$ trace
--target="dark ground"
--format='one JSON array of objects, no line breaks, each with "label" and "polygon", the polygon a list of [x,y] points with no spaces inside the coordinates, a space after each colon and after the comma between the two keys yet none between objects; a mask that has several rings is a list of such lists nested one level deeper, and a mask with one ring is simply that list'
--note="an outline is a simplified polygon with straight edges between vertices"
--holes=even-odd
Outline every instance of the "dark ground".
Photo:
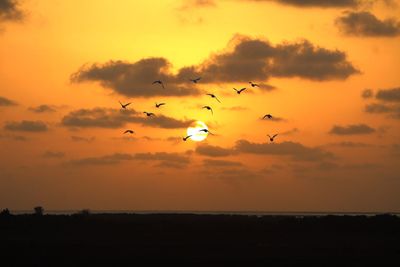
[{"label": "dark ground", "polygon": [[145,215],[123,214],[95,214],[93,215],[12,215],[0,216],[0,266],[123,266],[126,261],[130,267],[142,263],[150,265],[219,266],[234,265],[245,266],[264,265],[275,266],[298,265],[305,262],[309,266],[341,266],[345,265],[360,266],[400,266],[400,218],[391,215],[367,216],[331,216],[298,218],[291,216],[266,216],[216,215],[164,214]]}]

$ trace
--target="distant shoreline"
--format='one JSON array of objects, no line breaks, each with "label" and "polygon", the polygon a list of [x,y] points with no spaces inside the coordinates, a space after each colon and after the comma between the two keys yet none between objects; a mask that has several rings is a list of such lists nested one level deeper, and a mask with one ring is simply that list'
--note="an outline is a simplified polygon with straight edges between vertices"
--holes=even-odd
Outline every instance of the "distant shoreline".
[{"label": "distant shoreline", "polygon": [[[201,211],[181,210],[183,211],[175,210],[94,210],[86,209],[92,214],[160,214],[172,214],[215,215],[232,215],[255,216],[326,216],[330,215],[339,216],[366,216],[387,215],[391,215],[400,217],[400,212],[338,212],[334,211],[324,212],[313,212],[305,211],[295,212],[275,211],[271,212],[267,211]],[[83,210],[45,210],[43,214],[50,215],[70,215],[79,213]],[[32,210],[10,210],[11,214],[15,215],[32,214],[35,212]]]}]

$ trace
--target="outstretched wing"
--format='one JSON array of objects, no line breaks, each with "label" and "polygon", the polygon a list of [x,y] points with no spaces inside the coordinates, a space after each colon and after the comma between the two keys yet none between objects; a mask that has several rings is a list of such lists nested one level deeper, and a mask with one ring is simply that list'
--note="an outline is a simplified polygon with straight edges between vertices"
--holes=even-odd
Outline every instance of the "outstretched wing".
[{"label": "outstretched wing", "polygon": [[276,138],[274,137],[278,136],[278,134],[275,134],[275,136],[274,134],[272,138]]}]

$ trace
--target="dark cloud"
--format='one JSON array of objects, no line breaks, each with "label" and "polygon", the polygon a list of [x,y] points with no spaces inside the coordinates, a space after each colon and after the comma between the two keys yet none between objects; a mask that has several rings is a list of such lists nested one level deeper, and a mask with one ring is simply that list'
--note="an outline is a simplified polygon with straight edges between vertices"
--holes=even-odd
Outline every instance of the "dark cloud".
[{"label": "dark cloud", "polygon": [[[228,47],[233,46],[233,50],[219,53],[212,56],[199,65],[182,67],[175,76],[170,70],[170,63],[165,58],[153,58],[143,59],[133,63],[129,63],[121,61],[113,61],[103,64],[94,64],[90,66],[84,66],[77,72],[71,75],[71,81],[78,83],[88,81],[98,81],[103,87],[110,88],[123,95],[147,97],[160,96],[178,96],[197,95],[201,93],[195,86],[188,82],[188,78],[202,77],[201,83],[234,82],[263,81],[271,77],[298,77],[306,79],[322,81],[324,80],[345,79],[360,72],[348,60],[344,52],[337,50],[331,50],[316,46],[306,40],[294,43],[287,42],[274,46],[266,41],[240,36],[235,36]],[[159,84],[152,85],[152,81],[160,79],[164,81],[167,88],[163,89]],[[273,89],[269,86],[267,90]]]},{"label": "dark cloud", "polygon": [[36,107],[31,107],[27,110],[29,110],[36,113],[51,113],[56,111],[56,110],[53,106],[47,105],[40,105]]},{"label": "dark cloud", "polygon": [[376,130],[365,124],[356,124],[354,125],[341,126],[337,125],[333,126],[329,133],[331,134],[338,135],[353,135],[366,134],[370,134],[376,132]]},{"label": "dark cloud", "polygon": [[400,34],[400,22],[393,19],[380,20],[371,13],[364,11],[359,12],[348,12],[344,15],[336,19],[335,23],[338,27],[341,32],[347,35],[359,36],[372,37],[392,37],[396,36]]},{"label": "dark cloud", "polygon": [[291,5],[299,7],[312,7],[331,8],[338,8],[353,7],[357,7],[362,4],[363,0],[252,0],[250,1],[261,2],[275,2],[287,5]]},{"label": "dark cloud", "polygon": [[19,0],[0,0],[0,22],[3,21],[20,21],[23,19],[24,15],[22,11],[19,6],[20,2]]},{"label": "dark cloud", "polygon": [[7,122],[4,127],[5,130],[14,131],[33,132],[43,132],[48,130],[47,126],[44,122],[40,121],[31,121],[23,120],[23,121],[16,122],[18,121]]},{"label": "dark cloud", "polygon": [[95,137],[85,137],[75,136],[71,136],[71,140],[75,142],[83,142],[90,143],[94,141],[95,139]]},{"label": "dark cloud", "polygon": [[368,113],[375,114],[387,114],[389,118],[398,119],[400,119],[400,105],[391,105],[379,103],[372,103],[374,104],[369,104],[365,107],[365,111]]},{"label": "dark cloud", "polygon": [[[132,97],[175,96],[181,96],[196,95],[201,92],[188,82],[189,77],[179,80],[170,72],[171,65],[165,58],[147,58],[131,63],[120,61],[113,61],[103,64],[95,64],[88,66],[84,66],[77,72],[71,75],[71,81],[77,83],[88,81],[99,82],[104,87],[112,89],[120,94]],[[165,85],[165,89],[159,84],[151,84],[155,80],[162,80]]]},{"label": "dark cloud", "polygon": [[56,151],[47,151],[41,155],[45,158],[61,158],[65,157],[65,153],[64,152]]},{"label": "dark cloud", "polygon": [[161,166],[168,167],[180,165],[181,167],[190,163],[190,159],[187,155],[178,153],[177,153],[155,152],[157,153],[138,153],[134,155],[134,159],[136,160],[145,161],[160,161]]},{"label": "dark cloud", "polygon": [[13,106],[17,105],[17,103],[11,100],[4,97],[1,97],[0,95],[0,107],[3,106]]},{"label": "dark cloud", "polygon": [[376,95],[376,99],[388,102],[400,102],[400,87],[396,88],[388,89],[382,89],[378,91]]},{"label": "dark cloud", "polygon": [[222,82],[244,82],[262,80],[266,80],[271,77],[297,77],[314,80],[322,80],[345,79],[352,75],[360,72],[348,61],[345,53],[338,50],[331,50],[315,46],[310,42],[306,40],[294,43],[285,42],[274,46],[266,41],[240,36],[236,36],[231,42],[230,46],[233,46],[233,50],[220,53],[212,56],[207,60],[197,66],[191,66],[182,68],[179,72],[178,78],[202,76],[203,83]]},{"label": "dark cloud", "polygon": [[374,95],[373,91],[370,89],[365,89],[364,91],[363,89],[362,96],[364,99],[372,98]]},{"label": "dark cloud", "polygon": [[122,161],[133,160],[134,156],[129,154],[123,153],[115,153],[115,154],[103,156],[101,157],[90,157],[81,159],[73,160],[67,162],[67,165],[81,166],[92,165],[111,165],[120,163]]},{"label": "dark cloud", "polygon": [[168,129],[183,128],[187,127],[194,121],[190,120],[179,120],[162,115],[158,115],[148,118],[141,113],[131,110],[122,110],[106,108],[95,108],[91,109],[82,109],[71,112],[62,118],[61,124],[68,127],[89,128],[93,127],[102,128],[119,128],[124,126],[128,123],[139,123],[144,126],[149,126]]},{"label": "dark cloud", "polygon": [[330,145],[341,147],[350,148],[357,148],[370,147],[373,145],[369,144],[357,142],[345,141],[337,143],[329,144]]},{"label": "dark cloud", "polygon": [[334,158],[334,155],[319,148],[315,148],[307,147],[299,143],[290,142],[274,143],[252,143],[246,140],[240,140],[235,144],[235,149],[237,152],[264,155],[291,156],[294,160],[307,161],[315,161]]},{"label": "dark cloud", "polygon": [[209,167],[213,168],[218,167],[216,168],[224,167],[228,167],[230,168],[235,167],[242,166],[242,163],[240,162],[223,160],[205,159],[203,162],[204,167],[209,168]]},{"label": "dark cloud", "polygon": [[201,144],[196,147],[195,152],[198,154],[211,157],[225,157],[234,154],[234,152],[232,149],[228,148],[223,148],[218,146],[214,146],[206,144]]},{"label": "dark cloud", "polygon": [[17,141],[27,141],[28,139],[26,137],[17,135],[4,134],[0,134],[0,139],[9,139]]}]

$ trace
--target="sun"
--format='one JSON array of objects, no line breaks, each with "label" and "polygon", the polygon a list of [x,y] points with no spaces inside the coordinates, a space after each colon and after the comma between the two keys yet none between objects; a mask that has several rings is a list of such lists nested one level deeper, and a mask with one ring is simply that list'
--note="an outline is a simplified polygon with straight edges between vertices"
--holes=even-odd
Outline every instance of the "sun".
[{"label": "sun", "polygon": [[197,142],[202,141],[206,139],[208,135],[208,133],[202,131],[200,132],[201,129],[208,129],[207,125],[204,122],[200,121],[195,121],[192,126],[187,128],[187,135],[190,136],[190,139]]}]

